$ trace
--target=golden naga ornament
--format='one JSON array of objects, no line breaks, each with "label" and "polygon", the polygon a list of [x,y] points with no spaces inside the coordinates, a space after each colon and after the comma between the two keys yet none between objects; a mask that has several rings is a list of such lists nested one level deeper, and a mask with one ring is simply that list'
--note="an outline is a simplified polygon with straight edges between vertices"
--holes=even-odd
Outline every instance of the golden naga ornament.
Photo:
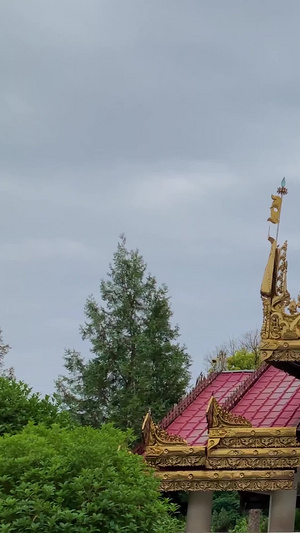
[{"label": "golden naga ornament", "polygon": [[183,444],[187,444],[185,439],[177,435],[172,435],[158,426],[159,425],[154,424],[150,411],[149,411],[145,417],[143,422],[142,429],[143,441],[146,446],[166,445]]},{"label": "golden naga ornament", "polygon": [[209,403],[206,413],[206,416],[209,429],[214,428],[222,428],[230,426],[233,427],[251,427],[251,423],[245,418],[241,416],[235,414],[223,408],[217,401],[214,396],[212,396]]}]

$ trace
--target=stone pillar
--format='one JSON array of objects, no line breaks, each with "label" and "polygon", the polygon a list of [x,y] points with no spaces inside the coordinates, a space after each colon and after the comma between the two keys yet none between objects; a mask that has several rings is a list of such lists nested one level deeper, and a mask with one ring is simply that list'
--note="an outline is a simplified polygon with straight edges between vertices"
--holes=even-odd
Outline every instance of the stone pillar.
[{"label": "stone pillar", "polygon": [[271,533],[287,533],[294,532],[294,527],[296,504],[297,493],[297,489],[292,490],[280,490],[272,492],[270,498],[269,517],[269,521],[268,532]]},{"label": "stone pillar", "polygon": [[260,525],[261,511],[262,510],[253,508],[249,510],[248,523],[248,533],[259,533],[260,531]]},{"label": "stone pillar", "polygon": [[186,528],[186,533],[210,533],[211,529],[212,510],[213,492],[211,491],[199,491],[195,492],[190,492],[189,495]]}]

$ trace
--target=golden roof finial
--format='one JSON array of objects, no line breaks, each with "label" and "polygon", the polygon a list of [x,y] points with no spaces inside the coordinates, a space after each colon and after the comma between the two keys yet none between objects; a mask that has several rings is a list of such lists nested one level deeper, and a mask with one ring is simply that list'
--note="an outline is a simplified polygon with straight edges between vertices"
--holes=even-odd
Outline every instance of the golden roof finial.
[{"label": "golden roof finial", "polygon": [[286,181],[284,177],[281,182],[281,186],[277,190],[278,196],[274,195],[270,195],[273,201],[271,207],[271,213],[269,219],[267,220],[274,224],[277,224],[276,238],[271,237],[269,230],[268,239],[271,244],[271,249],[267,265],[265,271],[262,283],[261,289],[261,293],[262,297],[270,297],[274,296],[276,292],[275,281],[275,265],[278,264],[278,253],[277,244],[279,229],[281,212],[282,202],[282,197],[287,194]]},{"label": "golden roof finial", "polygon": [[287,241],[282,246],[278,246],[277,242],[281,211],[282,197],[287,194],[286,181],[284,177],[277,191],[279,196],[272,195],[271,215],[268,220],[274,224],[278,224],[276,239],[269,236],[268,239],[271,243],[271,248],[261,287],[261,293],[263,304],[263,324],[261,334],[261,349],[262,359],[277,365],[278,361],[300,361],[300,294],[297,299],[291,299],[287,287]]},{"label": "golden roof finial", "polygon": [[277,193],[281,195],[282,196],[287,194],[288,193],[288,189],[286,187],[286,178],[284,177],[281,182],[281,186],[277,189]]},{"label": "golden roof finial", "polygon": [[288,193],[288,191],[286,187],[286,181],[285,177],[284,177],[281,182],[281,186],[277,189],[277,195],[271,195],[272,200],[271,211],[270,217],[268,219],[271,223],[279,225],[277,227],[276,242],[278,238],[278,237],[280,221],[282,202],[282,197]]}]

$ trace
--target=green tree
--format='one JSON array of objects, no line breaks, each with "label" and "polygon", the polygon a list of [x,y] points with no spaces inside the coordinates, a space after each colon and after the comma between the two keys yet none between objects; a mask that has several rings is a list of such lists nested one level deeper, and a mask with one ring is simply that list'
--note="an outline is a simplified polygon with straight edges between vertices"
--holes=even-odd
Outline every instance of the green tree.
[{"label": "green tree", "polygon": [[180,531],[179,522],[170,515],[175,511],[175,507],[162,497],[158,489],[159,482],[142,458],[128,451],[128,441],[130,436],[110,426],[103,426],[100,431],[89,427],[78,427],[72,430],[53,425],[50,429],[42,425],[38,426],[29,425],[18,435],[0,437],[0,528],[2,532],[16,533],[28,531],[59,533],[119,533],[120,531],[146,533],[176,533]]},{"label": "green tree", "polygon": [[32,393],[32,389],[23,382],[19,382],[14,379],[9,379],[2,376],[0,379],[0,403],[1,407],[0,414],[0,435],[7,433],[12,434],[20,431],[31,421],[36,424],[42,422],[48,426],[54,423],[58,423],[64,425],[70,425],[71,421],[68,413],[64,412],[60,413],[58,408],[50,397],[41,398],[38,393]]},{"label": "green tree", "polygon": [[137,436],[140,434],[143,417],[150,407],[155,418],[159,420],[184,394],[189,381],[189,373],[190,359],[184,347],[178,344],[179,332],[178,327],[171,324],[172,313],[167,287],[163,285],[159,287],[155,278],[146,272],[147,266],[138,250],[127,250],[125,237],[121,237],[106,280],[102,280],[100,285],[101,305],[92,297],[88,298],[85,309],[86,321],[81,330],[83,339],[88,339],[91,343],[92,358],[86,362],[78,352],[68,350],[65,355],[65,367],[69,374],[59,378],[57,382],[58,397],[62,403],[81,424],[89,424],[97,428],[107,421],[112,421],[120,429],[133,428]]},{"label": "green tree", "polygon": [[[205,355],[204,359],[206,363],[207,369],[210,372],[216,370],[218,371],[240,369],[254,369],[258,367],[260,362],[260,334],[258,330],[248,331],[238,338],[231,338],[220,346],[216,346],[213,351]],[[238,364],[236,367],[227,365],[229,360],[231,360],[230,365]],[[251,357],[247,356],[251,353]],[[234,357],[238,354],[236,358]]]},{"label": "green tree", "polygon": [[234,528],[229,530],[229,533],[248,533],[249,529],[248,527],[248,523],[247,516],[243,515],[245,516],[240,516],[237,520],[235,525]]},{"label": "green tree", "polygon": [[4,360],[10,349],[10,346],[4,342],[2,329],[0,327],[0,376],[5,376],[11,378],[15,377],[14,376],[14,371],[12,367],[8,369],[4,369]]},{"label": "green tree", "polygon": [[232,356],[227,358],[227,366],[228,370],[251,370],[256,368],[256,358],[254,353],[248,352],[244,349],[242,350],[236,351]]},{"label": "green tree", "polygon": [[213,515],[212,524],[214,532],[223,532],[227,531],[235,526],[236,522],[240,517],[240,501],[238,493],[234,491],[221,491],[214,493],[213,506]]}]

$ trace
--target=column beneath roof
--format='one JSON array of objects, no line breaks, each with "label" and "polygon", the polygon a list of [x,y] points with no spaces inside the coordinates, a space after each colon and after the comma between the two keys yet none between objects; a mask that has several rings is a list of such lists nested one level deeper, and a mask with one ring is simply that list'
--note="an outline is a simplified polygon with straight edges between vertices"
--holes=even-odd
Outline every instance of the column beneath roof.
[{"label": "column beneath roof", "polygon": [[269,516],[269,520],[268,533],[277,533],[279,532],[284,533],[289,532],[289,533],[294,531],[295,514],[296,508],[297,493],[297,489],[292,490],[280,490],[272,492],[270,498]]},{"label": "column beneath roof", "polygon": [[195,492],[190,492],[189,495],[187,516],[186,529],[186,533],[208,533],[211,531],[212,509],[213,495],[213,491],[197,491]]}]

